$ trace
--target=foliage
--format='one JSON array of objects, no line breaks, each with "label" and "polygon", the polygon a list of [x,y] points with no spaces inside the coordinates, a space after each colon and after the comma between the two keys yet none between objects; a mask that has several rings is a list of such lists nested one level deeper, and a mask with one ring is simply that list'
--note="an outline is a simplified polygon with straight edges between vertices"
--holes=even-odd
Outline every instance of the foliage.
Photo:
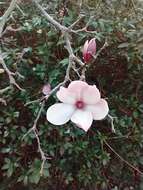
[{"label": "foliage", "polygon": [[[99,87],[103,97],[108,97],[108,101],[111,115],[116,117],[114,124],[116,133],[112,133],[110,124],[107,120],[94,122],[92,127],[87,134],[78,128],[69,123],[63,126],[54,126],[48,123],[45,116],[47,108],[57,100],[55,96],[50,97],[46,105],[38,123],[39,136],[41,141],[41,146],[48,156],[52,158],[45,163],[42,177],[40,173],[41,160],[39,152],[37,152],[37,142],[34,134],[30,133],[22,140],[23,136],[32,126],[34,120],[39,109],[39,104],[36,103],[25,106],[27,102],[40,98],[42,95],[42,88],[44,84],[49,83],[53,87],[63,80],[68,62],[68,55],[65,49],[62,34],[49,24],[40,14],[31,2],[27,1],[21,1],[17,8],[13,13],[7,24],[15,28],[20,28],[20,31],[7,31],[1,40],[1,46],[5,54],[6,65],[13,71],[17,71],[25,77],[16,76],[16,80],[26,91],[20,91],[13,87],[1,95],[6,100],[7,106],[0,104],[0,145],[1,149],[0,154],[0,162],[1,172],[0,189],[5,190],[12,190],[25,188],[30,190],[59,189],[84,189],[91,190],[95,189],[104,190],[122,190],[133,189],[138,190],[143,188],[142,177],[119,159],[104,142],[106,141],[125,159],[141,170],[143,169],[143,155],[141,151],[143,147],[143,101],[142,97],[143,87],[143,66],[142,61],[143,55],[142,40],[142,9],[143,5],[138,2],[133,5],[131,1],[121,0],[120,5],[118,1],[83,1],[83,5],[80,8],[77,1],[64,0],[56,1],[42,1],[43,8],[49,4],[47,11],[62,24],[69,26],[77,19],[79,12],[86,14],[76,27],[78,29],[84,27],[89,20],[90,16],[94,15],[88,27],[88,30],[94,30],[96,33],[87,33],[83,31],[73,35],[72,45],[75,53],[82,58],[81,49],[85,41],[94,37],[97,39],[97,48],[99,51],[107,37],[109,45],[89,67],[86,73],[87,81],[92,84],[94,83]],[[8,79],[6,74],[2,72],[0,74],[1,88],[4,88],[8,83]],[[1,16],[8,6],[8,2],[2,1],[0,11]],[[73,74],[71,77],[73,80],[78,77]],[[24,50],[23,58],[19,58],[21,54]]]}]

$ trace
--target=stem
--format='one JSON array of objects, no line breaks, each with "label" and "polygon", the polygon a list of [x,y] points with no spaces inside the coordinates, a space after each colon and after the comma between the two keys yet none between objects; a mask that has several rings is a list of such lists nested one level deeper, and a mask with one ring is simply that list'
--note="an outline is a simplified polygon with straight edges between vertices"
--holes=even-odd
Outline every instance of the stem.
[{"label": "stem", "polygon": [[104,144],[116,155],[119,159],[132,169],[136,171],[141,175],[143,175],[143,172],[141,171],[130,163],[126,160],[120,155],[110,146],[106,140],[104,140]]},{"label": "stem", "polygon": [[2,36],[2,32],[4,28],[6,22],[8,18],[12,12],[15,8],[16,6],[17,0],[12,0],[9,7],[8,8],[5,12],[4,14],[0,19],[0,38]]}]

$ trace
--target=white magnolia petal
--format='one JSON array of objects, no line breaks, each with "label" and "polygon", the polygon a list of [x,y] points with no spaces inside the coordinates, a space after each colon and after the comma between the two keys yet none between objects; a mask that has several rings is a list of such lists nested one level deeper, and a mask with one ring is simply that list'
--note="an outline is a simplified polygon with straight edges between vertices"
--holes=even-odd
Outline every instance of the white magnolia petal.
[{"label": "white magnolia petal", "polygon": [[47,120],[51,123],[55,125],[60,125],[64,124],[69,121],[75,109],[74,106],[67,104],[62,103],[59,103],[55,104],[48,108],[47,113]]},{"label": "white magnolia petal", "polygon": [[85,56],[87,52],[88,44],[89,43],[87,39],[86,41],[83,48],[83,58]]},{"label": "white magnolia petal", "polygon": [[101,98],[100,93],[96,86],[96,85],[91,86],[89,85],[87,89],[84,90],[82,95],[83,101],[87,104],[97,104],[95,103],[99,102],[100,98]]},{"label": "white magnolia petal", "polygon": [[109,109],[107,101],[103,99],[100,99],[100,101],[94,105],[89,105],[85,108],[92,113],[94,121],[95,120],[100,120],[104,119],[107,115],[109,111]]},{"label": "white magnolia petal", "polygon": [[88,45],[87,52],[88,52],[92,55],[94,55],[96,52],[96,43],[95,38],[94,38],[90,40]]},{"label": "white magnolia petal", "polygon": [[85,82],[83,81],[73,81],[69,84],[68,89],[69,91],[76,94],[77,99],[80,100],[82,98],[82,94],[84,90],[88,88],[89,85]]},{"label": "white magnolia petal", "polygon": [[93,119],[93,117],[91,113],[91,112],[84,110],[79,110],[79,109],[75,111],[71,118],[71,121],[77,125],[79,127],[86,131],[91,127]]},{"label": "white magnolia petal", "polygon": [[70,91],[74,91],[75,90],[76,92],[77,89],[81,89],[85,87],[88,87],[88,84],[86,82],[78,80],[74,81],[73,81],[69,84],[68,88]]},{"label": "white magnolia petal", "polygon": [[58,94],[56,94],[58,99],[62,102],[69,104],[74,104],[76,101],[77,97],[76,93],[71,92],[67,89],[69,88],[61,87],[60,86],[60,90],[56,93]]}]

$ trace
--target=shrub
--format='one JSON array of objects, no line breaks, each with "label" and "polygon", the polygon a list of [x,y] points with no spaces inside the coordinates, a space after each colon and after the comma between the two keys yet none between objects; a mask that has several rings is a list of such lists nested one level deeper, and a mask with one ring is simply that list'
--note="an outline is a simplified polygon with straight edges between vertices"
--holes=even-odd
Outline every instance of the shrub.
[{"label": "shrub", "polygon": [[[120,2],[116,1],[83,1],[82,7],[77,1],[57,1],[53,0],[49,2],[43,1],[40,3],[53,18],[63,25],[68,27],[77,20],[79,13],[85,15],[74,28],[74,30],[83,29],[88,22],[87,30],[95,32],[89,32],[82,30],[71,34],[71,42],[74,54],[82,60],[82,48],[86,40],[95,37],[97,45],[97,51],[103,47],[105,41],[107,40],[108,45],[88,67],[86,73],[86,81],[90,84],[96,84],[100,90],[103,97],[108,97],[108,101],[110,109],[110,114],[115,117],[114,124],[116,133],[113,133],[110,123],[110,118],[102,121],[95,121],[90,130],[86,133],[71,123],[61,126],[55,126],[47,122],[46,117],[46,109],[57,101],[55,93],[47,100],[37,124],[37,129],[41,147],[48,159],[44,164],[41,175],[40,171],[42,162],[37,139],[33,130],[27,134],[28,131],[33,125],[41,106],[38,101],[28,104],[26,103],[43,97],[42,90],[43,86],[48,83],[53,88],[64,80],[65,74],[68,64],[68,51],[64,48],[65,42],[62,33],[50,24],[31,1],[19,1],[16,8],[12,13],[5,27],[4,34],[0,39],[4,60],[8,68],[15,73],[14,77],[19,86],[26,90],[21,91],[14,85],[9,86],[9,80],[7,74],[2,67],[0,71],[1,85],[1,90],[8,86],[4,91],[0,91],[1,98],[0,121],[0,148],[1,146],[0,157],[1,177],[0,186],[2,190],[8,189],[13,190],[22,188],[42,190],[47,189],[69,189],[85,189],[90,190],[97,189],[102,190],[107,189],[112,190],[125,189],[142,189],[142,174],[137,170],[142,170],[143,160],[142,150],[143,142],[143,132],[142,128],[143,122],[143,105],[142,94],[143,90],[142,47],[142,3],[138,2],[122,0]],[[3,14],[9,5],[9,2],[1,1],[0,15]],[[75,80],[79,77],[73,69],[70,74],[71,80]]]}]

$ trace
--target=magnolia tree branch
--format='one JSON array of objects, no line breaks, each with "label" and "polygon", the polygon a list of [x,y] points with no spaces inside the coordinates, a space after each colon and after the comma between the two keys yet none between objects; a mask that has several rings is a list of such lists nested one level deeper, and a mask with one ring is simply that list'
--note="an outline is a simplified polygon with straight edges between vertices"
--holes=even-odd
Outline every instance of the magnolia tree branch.
[{"label": "magnolia tree branch", "polygon": [[[0,36],[1,38],[3,34],[3,30],[8,18],[9,18],[9,17],[14,9],[15,9],[17,1],[18,0],[12,0],[8,8],[5,12],[1,18],[0,16]],[[9,78],[10,85],[13,85],[17,87],[18,89],[23,91],[24,89],[21,88],[17,83],[14,77],[12,76],[16,74],[12,72],[8,69],[8,68],[4,60],[3,56],[2,49],[0,49],[0,63],[7,74]]]},{"label": "magnolia tree branch", "polygon": [[108,113],[108,117],[110,121],[111,125],[112,132],[115,133],[116,131],[115,130],[114,123],[114,119],[117,117],[114,117],[109,114]]},{"label": "magnolia tree branch", "polygon": [[72,65],[72,62],[73,60],[69,58],[69,62],[66,73],[65,78],[63,82],[58,84],[54,89],[50,91],[51,92],[42,99],[44,100],[41,104],[41,108],[40,108],[35,120],[34,123],[33,127],[30,129],[28,131],[23,137],[24,139],[30,132],[34,132],[35,136],[37,140],[38,146],[38,150],[40,153],[42,162],[40,171],[40,175],[44,174],[43,173],[44,163],[45,165],[46,160],[51,159],[50,157],[47,157],[43,150],[42,151],[40,140],[38,135],[37,124],[37,123],[39,119],[45,104],[45,101],[53,94],[58,90],[60,86],[63,86],[69,79],[70,81],[69,72]]},{"label": "magnolia tree branch", "polygon": [[12,76],[16,74],[12,72],[8,69],[8,68],[3,58],[1,51],[0,52],[0,63],[7,74],[9,78],[10,85],[12,85],[16,86],[19,90],[23,91],[24,89],[21,88],[17,83],[14,77]]},{"label": "magnolia tree branch", "polygon": [[5,88],[0,90],[0,94],[2,94],[11,89],[11,87],[9,86]]},{"label": "magnolia tree branch", "polygon": [[114,150],[106,140],[104,140],[104,144],[115,154],[118,158],[128,166],[134,171],[138,172],[141,176],[143,176],[143,172],[141,171],[130,163],[126,160]]},{"label": "magnolia tree branch", "polygon": [[[82,16],[77,19],[70,27],[67,27],[62,25],[47,13],[44,9],[37,1],[38,0],[32,0],[35,4],[36,6],[44,16],[47,20],[50,23],[59,30],[60,30],[64,38],[65,42],[65,47],[67,50],[69,54],[69,62],[66,71],[65,77],[63,81],[63,82],[60,83],[48,93],[48,94],[41,98],[37,100],[36,100],[26,103],[26,105],[37,102],[41,102],[41,108],[40,108],[35,120],[34,123],[33,127],[30,129],[28,131],[24,136],[24,137],[30,133],[30,132],[34,132],[35,136],[37,140],[38,146],[38,150],[40,153],[42,162],[41,167],[40,174],[42,174],[45,162],[47,159],[44,152],[41,147],[39,136],[38,137],[37,123],[44,108],[45,103],[51,95],[55,93],[60,87],[61,86],[66,85],[64,84],[68,81],[70,81],[70,73],[71,69],[77,70],[76,69],[75,67],[76,63],[80,66],[82,70],[81,75],[78,74],[80,80],[85,80],[85,72],[86,68],[84,63],[74,54],[71,43],[71,33],[77,33],[77,32],[73,30],[73,27],[81,20]],[[100,49],[102,50],[106,47],[104,47]],[[100,53],[99,51],[98,56]]]},{"label": "magnolia tree branch", "polygon": [[45,102],[44,100],[41,104],[41,106],[39,110],[33,125],[31,129],[29,129],[27,133],[24,135],[22,139],[24,139],[29,133],[33,132],[36,138],[38,146],[38,150],[40,154],[42,162],[40,171],[40,175],[43,175],[44,163],[45,165],[46,160],[52,159],[51,158],[46,156],[46,152],[45,154],[44,151],[42,149],[39,137],[37,128],[37,124],[43,110],[45,103]]},{"label": "magnolia tree branch", "polygon": [[[75,31],[71,30],[71,26],[69,27],[64,26],[62,25],[50,16],[44,9],[37,1],[38,0],[33,0],[33,1],[37,7],[45,17],[48,21],[49,22],[59,30],[61,31],[65,39],[66,47],[66,48],[68,52],[70,57],[80,65],[82,65],[83,67],[84,64],[79,58],[74,55],[71,45],[70,36],[71,38],[70,33],[70,32],[74,32]],[[75,22],[72,24],[75,25]]]},{"label": "magnolia tree branch", "polygon": [[[5,88],[0,90],[0,95],[11,89],[11,87],[9,86]],[[4,104],[6,106],[7,105],[6,101],[2,98],[0,98],[0,102]]]},{"label": "magnolia tree branch", "polygon": [[78,30],[73,30],[74,33],[78,34],[80,32],[85,32],[91,34],[97,34],[97,31],[94,31],[88,30],[88,28],[91,22],[94,18],[94,16],[90,16],[89,20],[88,21],[83,28],[77,29]]},{"label": "magnolia tree branch", "polygon": [[106,39],[104,44],[103,45],[96,54],[97,55],[93,56],[94,60],[96,60],[101,53],[108,45],[107,39]]},{"label": "magnolia tree branch", "polygon": [[6,101],[2,98],[0,98],[0,103],[4,104],[6,106],[7,105]]},{"label": "magnolia tree branch", "polygon": [[[72,48],[70,39],[71,37],[69,33],[69,32],[71,29],[77,22],[76,21],[70,29],[62,25],[51,17],[43,8],[36,0],[33,0],[33,1],[37,7],[49,22],[53,25],[59,30],[61,31],[65,40],[65,47],[67,50],[69,54],[69,63],[67,67],[65,76],[64,81],[60,83],[45,96],[41,99],[38,100],[38,101],[42,101],[41,106],[34,122],[34,124],[32,128],[28,130],[28,131],[24,136],[23,138],[25,138],[30,132],[34,132],[35,136],[37,140],[38,146],[38,150],[40,153],[42,162],[41,166],[40,175],[42,175],[45,162],[49,157],[48,158],[46,157],[44,152],[41,147],[40,139],[39,139],[37,127],[37,123],[39,119],[45,104],[45,101],[61,87],[59,86],[63,86],[68,81],[70,81],[70,71],[73,66],[74,64],[75,66],[75,62],[79,64],[80,66],[84,66],[84,64],[79,58],[75,56]],[[34,101],[30,102],[29,101],[26,105],[30,104],[31,103],[36,102]],[[36,101],[37,102],[37,99]]]},{"label": "magnolia tree branch", "polygon": [[9,7],[8,8],[5,12],[3,16],[1,17],[0,18],[0,38],[2,35],[3,30],[8,18],[12,12],[15,8],[16,6],[17,0],[12,0]]},{"label": "magnolia tree branch", "polygon": [[72,24],[69,26],[69,29],[73,29],[75,25],[76,26],[85,16],[86,15],[79,15],[78,19]]},{"label": "magnolia tree branch", "polygon": [[63,32],[68,30],[68,28],[62,25],[54,19],[52,19],[54,18],[50,16],[44,9],[37,1],[38,0],[33,0],[33,2],[34,2],[36,6],[41,12],[50,23],[55,26],[55,27]]},{"label": "magnolia tree branch", "polygon": [[27,105],[38,102],[42,102],[44,100],[48,100],[48,98],[56,92],[60,87],[66,85],[64,84],[70,80],[69,72],[72,66],[72,62],[69,58],[69,63],[67,68],[65,77],[63,82],[60,83],[49,92],[48,94],[41,98],[36,100],[32,101],[26,103],[25,106],[29,106]]},{"label": "magnolia tree branch", "polygon": [[38,102],[44,99],[46,99],[58,90],[60,86],[63,86],[66,82],[70,80],[70,76],[69,78],[71,68],[72,68],[76,65],[74,64],[75,62],[77,63],[81,66],[83,67],[84,66],[84,62],[83,62],[76,56],[75,55],[72,48],[70,38],[71,38],[70,33],[70,32],[74,32],[70,29],[76,25],[82,17],[82,16],[77,19],[69,28],[62,25],[50,16],[44,9],[37,1],[38,0],[33,0],[33,1],[37,7],[45,17],[48,21],[49,22],[59,30],[61,31],[64,37],[65,41],[65,47],[67,50],[69,54],[69,63],[67,68],[65,77],[63,82],[59,83],[50,93],[43,98],[43,97],[40,99],[28,102],[24,105],[28,105],[32,103]]}]

